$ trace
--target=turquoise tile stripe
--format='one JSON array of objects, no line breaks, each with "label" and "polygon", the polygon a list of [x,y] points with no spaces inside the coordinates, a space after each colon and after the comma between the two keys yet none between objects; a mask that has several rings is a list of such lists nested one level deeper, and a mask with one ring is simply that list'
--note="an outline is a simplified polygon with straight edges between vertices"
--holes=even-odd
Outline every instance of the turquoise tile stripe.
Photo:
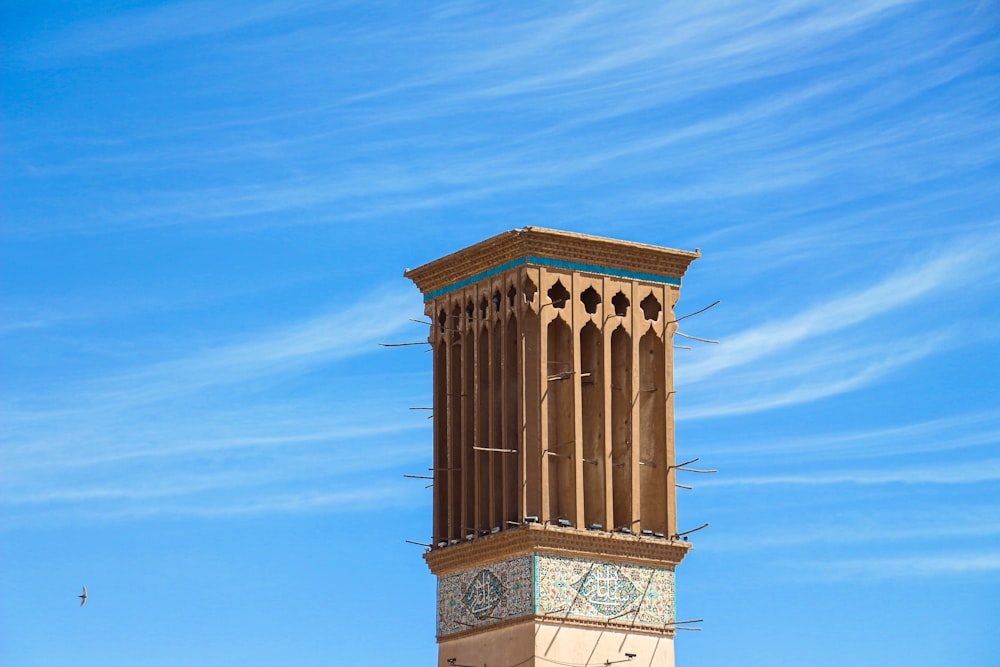
[{"label": "turquoise tile stripe", "polygon": [[501,273],[516,266],[523,265],[528,263],[529,257],[523,257],[506,263],[459,281],[443,288],[429,292],[424,296],[424,301],[426,302],[448,293],[462,288],[468,285]]},{"label": "turquoise tile stripe", "polygon": [[533,256],[526,256],[500,265],[479,273],[440,289],[429,292],[424,296],[424,301],[427,302],[456,290],[506,271],[517,266],[526,265],[538,265],[597,274],[602,275],[680,286],[680,279],[654,274],[633,271],[629,270]]}]

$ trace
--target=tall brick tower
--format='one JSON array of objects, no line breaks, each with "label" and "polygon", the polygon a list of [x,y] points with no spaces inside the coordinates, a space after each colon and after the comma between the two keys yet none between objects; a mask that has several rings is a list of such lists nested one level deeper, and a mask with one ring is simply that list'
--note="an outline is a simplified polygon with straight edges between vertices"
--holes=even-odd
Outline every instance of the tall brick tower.
[{"label": "tall brick tower", "polygon": [[434,360],[433,542],[424,559],[438,579],[437,612],[438,665],[509,667],[552,665],[603,665],[621,662],[662,667],[674,666],[674,571],[691,545],[677,538],[674,458],[672,338],[676,325],[673,313],[683,275],[697,253],[530,227],[499,235],[404,273],[423,292]]}]

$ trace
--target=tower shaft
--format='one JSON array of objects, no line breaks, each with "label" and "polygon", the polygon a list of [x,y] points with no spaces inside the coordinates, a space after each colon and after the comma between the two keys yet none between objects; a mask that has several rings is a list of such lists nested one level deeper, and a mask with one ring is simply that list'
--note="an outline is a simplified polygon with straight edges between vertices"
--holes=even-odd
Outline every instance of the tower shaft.
[{"label": "tower shaft", "polygon": [[673,311],[684,271],[698,254],[537,228],[527,228],[502,234],[406,273],[424,293],[434,357],[434,492],[433,547],[424,557],[438,580],[439,664],[533,665],[537,657],[583,665],[623,659],[623,652],[636,653],[638,664],[673,665],[673,570],[689,546],[676,540],[673,415],[672,335],[676,327]]}]

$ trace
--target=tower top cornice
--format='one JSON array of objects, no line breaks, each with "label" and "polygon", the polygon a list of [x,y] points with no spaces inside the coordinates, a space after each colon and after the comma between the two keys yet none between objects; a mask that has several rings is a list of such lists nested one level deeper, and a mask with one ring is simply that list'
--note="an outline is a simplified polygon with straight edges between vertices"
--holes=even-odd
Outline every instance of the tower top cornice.
[{"label": "tower top cornice", "polygon": [[411,279],[429,300],[519,265],[538,264],[592,273],[652,282],[678,285],[691,262],[701,256],[697,249],[693,252],[530,226],[505,232],[413,269],[405,270],[404,276]]},{"label": "tower top cornice", "polygon": [[440,575],[525,553],[541,552],[571,556],[597,556],[605,560],[626,562],[648,566],[677,565],[694,545],[677,539],[655,538],[569,528],[555,528],[538,524],[527,523],[512,529],[468,540],[453,547],[425,552],[424,558],[433,573]]}]

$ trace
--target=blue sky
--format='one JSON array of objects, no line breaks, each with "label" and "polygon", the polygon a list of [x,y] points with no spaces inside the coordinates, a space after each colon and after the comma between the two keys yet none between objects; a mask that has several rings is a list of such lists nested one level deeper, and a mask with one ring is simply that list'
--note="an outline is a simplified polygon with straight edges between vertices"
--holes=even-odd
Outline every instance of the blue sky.
[{"label": "blue sky", "polygon": [[[685,323],[684,333],[723,341],[677,351],[677,453],[721,470],[679,497],[680,528],[711,522],[678,572],[678,615],[706,622],[677,638],[678,665],[996,665],[1000,591],[1000,6],[995,2],[843,1],[605,3],[55,2],[9,2],[2,8],[3,164],[0,253],[0,457],[0,663],[13,666],[433,664],[434,582],[410,540],[428,541],[431,492],[401,476],[429,466],[431,434],[426,415],[407,408],[430,405],[430,357],[418,348],[381,349],[376,343],[421,340],[421,298],[402,271],[507,229],[535,225],[702,251],[685,280],[678,314],[723,302]],[[82,610],[74,597],[86,583],[91,599]]]}]

